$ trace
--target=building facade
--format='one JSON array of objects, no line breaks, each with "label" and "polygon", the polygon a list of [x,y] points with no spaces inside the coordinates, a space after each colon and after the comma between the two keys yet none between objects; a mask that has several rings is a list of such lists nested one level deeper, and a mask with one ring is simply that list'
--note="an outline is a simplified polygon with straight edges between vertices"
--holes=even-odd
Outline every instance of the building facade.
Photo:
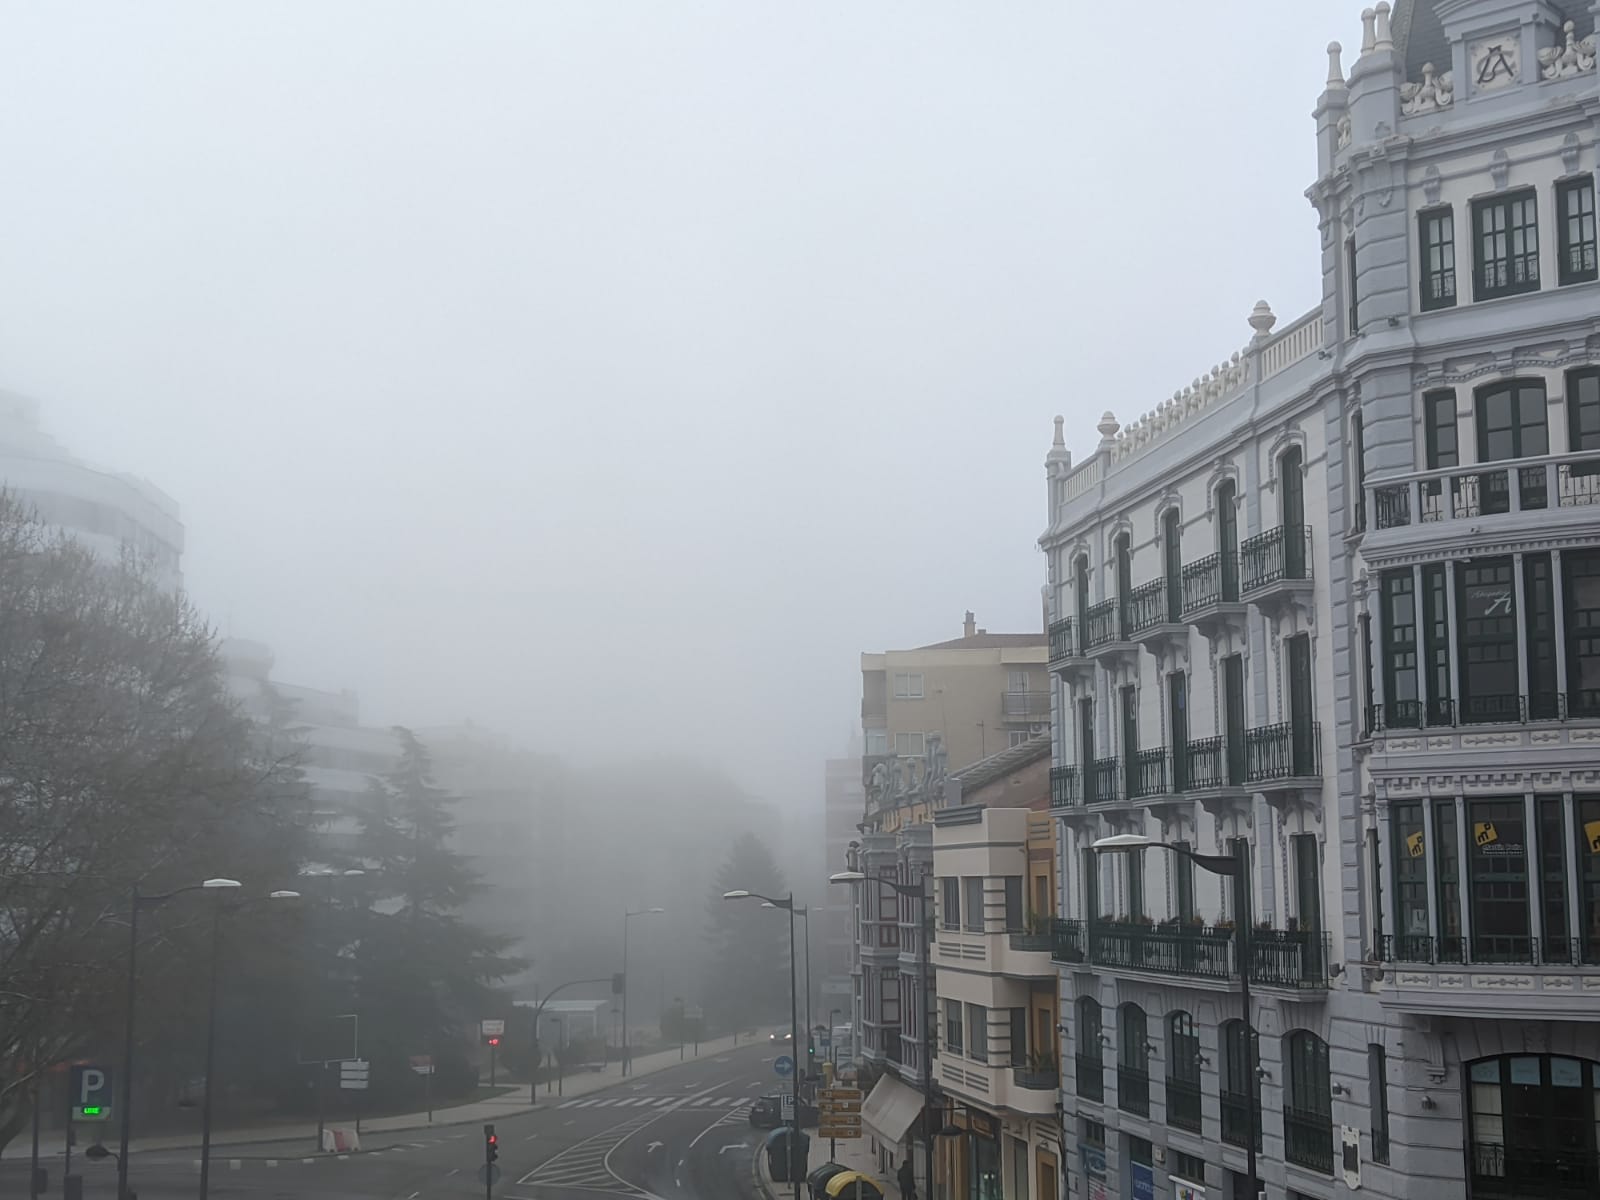
[{"label": "building facade", "polygon": [[[843,870],[850,859],[852,843],[856,841],[865,806],[865,790],[862,783],[859,738],[852,738],[851,755],[824,762],[824,854],[825,874]],[[852,1018],[853,1004],[852,971],[855,941],[851,907],[838,895],[829,895],[817,909],[821,972],[818,1000],[820,1018],[834,1024],[829,1018],[835,1009],[846,1019]],[[854,1058],[854,1045],[841,1046],[840,1053],[847,1060]]]},{"label": "building facade", "polygon": [[[1374,1195],[1519,1200],[1600,1194],[1600,671],[1600,283],[1596,270],[1595,179],[1600,103],[1592,32],[1600,5],[1500,0],[1405,0],[1364,12],[1362,44],[1347,77],[1336,44],[1315,113],[1319,176],[1308,191],[1321,232],[1322,303],[1281,329],[1264,303],[1251,314],[1252,339],[1226,362],[1125,428],[1107,412],[1093,454],[1075,464],[1059,427],[1048,461],[1054,807],[1061,829],[1062,892],[1053,953],[1061,969],[1064,1127],[1070,1195],[1242,1198],[1256,1193],[1245,1172],[1252,1129],[1267,1195],[1329,1199],[1356,1186]],[[1176,849],[1105,847],[1113,835],[1137,835]]]}]

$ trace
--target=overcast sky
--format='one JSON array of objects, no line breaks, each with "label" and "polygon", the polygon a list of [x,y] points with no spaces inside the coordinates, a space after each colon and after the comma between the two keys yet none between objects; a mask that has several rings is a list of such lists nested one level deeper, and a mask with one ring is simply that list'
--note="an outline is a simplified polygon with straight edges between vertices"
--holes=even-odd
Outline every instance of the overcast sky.
[{"label": "overcast sky", "polygon": [[1250,305],[1265,297],[1286,323],[1318,299],[1312,110],[1326,73],[1325,43],[1360,41],[1357,2],[1148,4],[567,0],[5,3],[0,14],[0,386],[38,399],[46,427],[84,457],[145,476],[179,500],[188,532],[186,582],[222,632],[271,642],[285,680],[360,692],[369,719],[422,725],[473,718],[574,758],[669,748],[721,763],[755,794],[785,805],[820,802],[821,766],[858,723],[859,652],[956,637],[966,607],[992,632],[1039,625],[1044,460],[1056,412],[1081,456],[1103,409],[1130,420],[1245,344]]}]

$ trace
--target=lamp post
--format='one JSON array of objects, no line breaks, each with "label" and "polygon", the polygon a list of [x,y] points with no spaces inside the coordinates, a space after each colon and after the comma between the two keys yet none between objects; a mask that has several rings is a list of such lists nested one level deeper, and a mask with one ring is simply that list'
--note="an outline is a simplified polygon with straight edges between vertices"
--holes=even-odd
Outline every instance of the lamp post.
[{"label": "lamp post", "polygon": [[628,1034],[627,999],[628,995],[628,922],[635,917],[646,915],[664,913],[664,909],[660,907],[653,907],[645,909],[625,911],[624,923],[622,974],[622,1024],[621,1073],[624,1077],[629,1073],[630,1061]]},{"label": "lamp post", "polygon": [[[202,1114],[202,1139],[200,1165],[199,1200],[208,1200],[211,1130],[214,1090],[218,966],[221,950],[220,934],[223,906],[220,900],[213,906],[212,921],[212,936],[205,1062],[205,1087]],[[300,897],[300,892],[289,890],[277,890],[262,899],[270,901],[294,900]],[[245,905],[235,905],[231,911],[236,911]]]},{"label": "lamp post", "polygon": [[837,1068],[837,1045],[834,1039],[834,1031],[837,1027],[834,1015],[843,1010],[837,1007],[831,1007],[829,1013],[829,1023],[828,1030],[830,1050],[830,1062]]},{"label": "lamp post", "polygon": [[[810,965],[809,908],[804,905],[794,909],[795,914],[803,919],[805,926],[805,960],[804,983],[806,995],[806,1024],[807,1032],[806,1051],[806,1067],[808,1074],[811,1069],[813,1028],[812,1030]],[[763,907],[779,907],[768,902]]]},{"label": "lamp post", "polygon": [[241,885],[237,880],[214,878],[165,893],[142,896],[136,882],[130,894],[129,945],[127,967],[122,1082],[120,1102],[121,1112],[118,1163],[118,1200],[128,1200],[128,1155],[131,1132],[131,1100],[134,1057],[136,984],[139,913],[143,907],[154,907],[179,895],[194,891],[238,889]]},{"label": "lamp post", "polygon": [[[789,913],[791,1020],[791,1045],[798,1051],[798,1009],[796,999],[795,907],[793,893],[781,899],[740,889],[724,892],[724,900],[758,899],[775,908],[786,909]],[[799,1154],[800,1120],[800,1071],[797,1063],[791,1077],[793,1114],[788,1150],[790,1173],[795,1200],[800,1200],[800,1179],[794,1168]]]},{"label": "lamp post", "polygon": [[1179,845],[1155,841],[1143,835],[1123,834],[1098,839],[1090,845],[1095,853],[1118,852],[1135,853],[1154,847],[1185,857],[1206,872],[1233,878],[1238,919],[1235,928],[1236,947],[1241,979],[1241,996],[1246,1034],[1248,1128],[1247,1133],[1247,1169],[1253,1200],[1259,1192],[1256,1143],[1258,1126],[1256,1039],[1251,1009],[1250,976],[1251,891],[1247,857],[1241,854],[1221,855],[1200,853]]},{"label": "lamp post", "polygon": [[923,1048],[922,1078],[924,1103],[923,1124],[925,1186],[928,1195],[932,1197],[934,1184],[932,1115],[934,1100],[932,1073],[933,1030],[929,1028],[934,990],[929,975],[929,938],[928,934],[926,874],[914,885],[883,876],[869,875],[860,871],[850,870],[829,875],[830,884],[872,882],[890,887],[899,895],[915,899],[916,903],[923,992],[920,1019]]}]

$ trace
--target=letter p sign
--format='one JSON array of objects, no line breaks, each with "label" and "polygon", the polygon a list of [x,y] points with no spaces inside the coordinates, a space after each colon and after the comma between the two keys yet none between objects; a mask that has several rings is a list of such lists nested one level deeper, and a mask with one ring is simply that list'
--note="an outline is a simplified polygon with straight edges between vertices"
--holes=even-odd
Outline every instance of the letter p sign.
[{"label": "letter p sign", "polygon": [[99,1066],[79,1064],[72,1067],[70,1081],[72,1101],[72,1118],[76,1121],[105,1121],[109,1119],[112,1109],[112,1092],[111,1071]]}]

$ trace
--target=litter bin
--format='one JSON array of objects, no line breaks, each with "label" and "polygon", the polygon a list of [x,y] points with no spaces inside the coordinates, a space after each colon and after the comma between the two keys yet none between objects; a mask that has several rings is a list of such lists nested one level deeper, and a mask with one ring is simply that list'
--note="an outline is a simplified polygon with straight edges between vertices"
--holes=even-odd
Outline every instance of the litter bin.
[{"label": "litter bin", "polygon": [[769,1132],[764,1144],[768,1159],[769,1172],[774,1182],[789,1182],[802,1178],[806,1171],[810,1137],[800,1131],[791,1148],[790,1141],[791,1128],[784,1126]]},{"label": "litter bin", "polygon": [[835,1162],[829,1162],[811,1171],[808,1175],[806,1181],[813,1200],[827,1200],[826,1185],[833,1176],[844,1172],[849,1169]]}]

